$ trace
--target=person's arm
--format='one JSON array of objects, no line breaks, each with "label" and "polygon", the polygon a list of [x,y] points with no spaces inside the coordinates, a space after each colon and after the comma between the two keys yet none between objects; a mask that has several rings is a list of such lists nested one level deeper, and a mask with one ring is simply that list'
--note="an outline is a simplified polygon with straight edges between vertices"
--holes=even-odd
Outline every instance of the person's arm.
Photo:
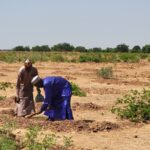
[{"label": "person's arm", "polygon": [[52,95],[51,88],[49,84],[46,84],[44,87],[45,97],[44,101],[39,112],[41,113],[47,109],[47,107],[51,105],[51,101]]}]

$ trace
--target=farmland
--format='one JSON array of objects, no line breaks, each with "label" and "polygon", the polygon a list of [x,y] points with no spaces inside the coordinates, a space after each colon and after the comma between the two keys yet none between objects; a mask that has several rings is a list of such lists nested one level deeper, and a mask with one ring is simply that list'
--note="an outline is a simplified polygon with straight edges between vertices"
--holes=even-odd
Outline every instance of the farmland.
[{"label": "farmland", "polygon": [[[9,87],[5,90],[0,90],[0,96],[6,96],[5,100],[0,100],[0,125],[3,126],[7,122],[15,122],[16,125],[11,132],[16,135],[16,138],[20,139],[20,137],[23,139],[29,125],[40,126],[41,130],[39,131],[45,134],[52,133],[59,137],[57,142],[61,145],[63,145],[63,136],[70,137],[73,143],[73,149],[78,150],[78,149],[93,150],[132,150],[139,149],[146,150],[150,149],[149,131],[150,127],[149,122],[146,123],[142,122],[135,123],[125,119],[120,119],[117,115],[112,113],[111,109],[117,99],[130,92],[130,90],[136,90],[140,91],[144,88],[148,89],[150,84],[150,69],[149,55],[145,54],[131,54],[130,56],[126,54],[99,54],[75,53],[55,53],[39,54],[35,55],[36,53],[19,53],[12,52],[8,53],[2,52],[0,55],[0,82],[10,82],[13,88]],[[74,121],[59,121],[51,122],[45,121],[46,119],[42,114],[29,119],[25,118],[18,118],[12,115],[12,110],[16,107],[12,97],[15,96],[15,86],[18,69],[23,65],[23,59],[29,56],[34,60],[34,64],[38,69],[40,77],[53,76],[61,76],[78,85],[86,94],[86,96],[72,96],[72,100],[71,103],[74,116]],[[113,73],[110,78],[104,78],[97,73],[102,68],[108,68],[106,67],[112,68]],[[40,104],[36,102],[36,109],[38,110]],[[41,139],[42,134],[38,134],[38,139]],[[36,96],[36,89],[34,89],[34,96]]]}]

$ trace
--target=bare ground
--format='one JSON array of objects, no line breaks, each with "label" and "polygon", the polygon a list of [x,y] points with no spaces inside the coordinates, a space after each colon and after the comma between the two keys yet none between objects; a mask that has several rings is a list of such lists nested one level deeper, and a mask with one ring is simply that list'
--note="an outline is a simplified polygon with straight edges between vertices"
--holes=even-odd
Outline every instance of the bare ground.
[{"label": "bare ground", "polygon": [[[46,121],[46,118],[41,115],[31,118],[32,119],[14,117],[13,112],[14,107],[15,109],[15,104],[13,100],[13,96],[15,95],[15,87],[6,91],[0,91],[2,95],[6,95],[8,99],[0,102],[0,124],[2,125],[4,122],[4,116],[6,116],[11,120],[15,120],[18,126],[14,133],[18,136],[22,135],[25,129],[29,124],[36,125],[36,124],[40,125],[45,133],[53,132],[61,136],[72,136],[74,144],[77,149],[105,150],[138,150],[150,150],[150,134],[149,136],[150,124],[148,123],[140,123],[136,124],[128,121],[119,119],[116,115],[112,114],[110,110],[112,106],[115,102],[117,98],[122,96],[132,89],[142,90],[144,88],[148,88],[150,83],[150,63],[145,61],[141,61],[143,62],[133,64],[125,63],[61,63],[45,62],[41,62],[34,64],[38,69],[41,77],[54,75],[55,76],[62,76],[72,82],[77,84],[87,93],[87,97],[72,96],[72,107],[75,121],[60,121],[52,122]],[[1,62],[0,67],[0,82],[4,81],[11,82],[15,86],[16,79],[17,75],[17,71],[22,64],[17,63],[9,64]],[[103,79],[97,76],[97,71],[99,68],[109,66],[113,67],[114,75],[112,79]],[[40,106],[40,104],[36,104],[37,110]],[[36,89],[33,94],[36,95]]]}]

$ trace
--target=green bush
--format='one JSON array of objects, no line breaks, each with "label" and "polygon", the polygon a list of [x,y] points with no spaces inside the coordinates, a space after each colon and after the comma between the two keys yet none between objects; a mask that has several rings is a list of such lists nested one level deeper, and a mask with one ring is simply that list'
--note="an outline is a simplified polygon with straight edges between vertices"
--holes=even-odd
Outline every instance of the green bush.
[{"label": "green bush", "polygon": [[82,97],[86,96],[86,93],[83,91],[82,91],[80,87],[74,83],[71,82],[72,89],[72,93],[73,95]]},{"label": "green bush", "polygon": [[73,142],[72,137],[68,137],[64,136],[63,138],[64,144],[64,148],[66,149],[72,146],[73,146]]},{"label": "green bush", "polygon": [[54,62],[64,62],[65,60],[65,59],[62,55],[58,54],[51,56],[50,60]]},{"label": "green bush", "polygon": [[12,84],[9,82],[0,82],[0,90],[2,90],[6,91],[7,88],[12,88]]},{"label": "green bush", "polygon": [[116,114],[122,118],[128,119],[132,121],[137,122],[143,121],[150,120],[150,90],[147,90],[143,89],[142,92],[136,91],[138,90],[133,90],[128,94],[127,94],[122,98],[118,98],[116,102],[115,106],[112,107],[111,111]]},{"label": "green bush", "polygon": [[97,62],[95,63],[101,62],[101,55],[100,55],[96,53],[86,53],[88,54],[80,55],[79,60],[79,62]]},{"label": "green bush", "polygon": [[134,63],[139,62],[140,58],[139,58],[138,54],[133,53],[135,54],[131,53],[123,53],[119,55],[120,60],[122,60],[124,62]]},{"label": "green bush", "polygon": [[105,79],[109,79],[113,77],[113,72],[112,67],[103,67],[99,70],[98,70],[97,74],[98,72],[98,76],[100,76]]},{"label": "green bush", "polygon": [[17,146],[16,141],[9,137],[2,135],[1,134],[0,141],[0,150],[17,150]]}]

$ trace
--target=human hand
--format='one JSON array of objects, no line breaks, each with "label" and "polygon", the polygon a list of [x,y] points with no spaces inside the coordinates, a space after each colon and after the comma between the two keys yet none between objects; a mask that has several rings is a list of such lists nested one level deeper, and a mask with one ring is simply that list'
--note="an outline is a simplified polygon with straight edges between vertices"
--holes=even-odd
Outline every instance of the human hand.
[{"label": "human hand", "polygon": [[20,102],[20,98],[16,96],[15,97],[15,103],[19,103]]}]

